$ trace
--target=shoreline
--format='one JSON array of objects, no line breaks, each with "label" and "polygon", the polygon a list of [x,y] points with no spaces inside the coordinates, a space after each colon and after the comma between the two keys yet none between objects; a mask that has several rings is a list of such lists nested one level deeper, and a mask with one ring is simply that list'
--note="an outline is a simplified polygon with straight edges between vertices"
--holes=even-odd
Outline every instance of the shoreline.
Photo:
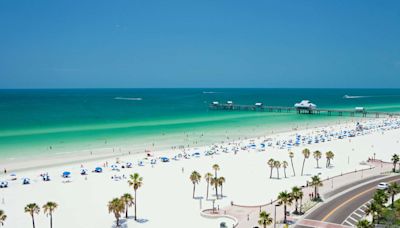
[{"label": "shoreline", "polygon": [[244,140],[255,140],[261,138],[279,136],[279,134],[289,134],[295,132],[307,131],[311,129],[315,129],[329,127],[337,127],[358,121],[374,120],[375,118],[344,117],[344,119],[339,119],[318,121],[314,123],[310,122],[300,122],[296,124],[282,125],[267,133],[262,130],[258,131],[253,136],[249,137],[243,135],[237,139],[225,141],[225,140],[212,143],[207,143],[197,146],[181,147],[182,145],[173,146],[172,142],[179,134],[172,138],[155,150],[146,151],[148,142],[146,142],[138,146],[134,144],[137,148],[132,149],[131,145],[124,145],[120,147],[105,147],[89,149],[85,149],[67,152],[61,152],[54,154],[39,154],[30,156],[26,158],[5,158],[0,161],[0,173],[5,169],[9,172],[24,171],[53,167],[76,164],[94,161],[99,161],[105,159],[112,159],[131,155],[140,156],[150,152],[155,155],[177,152],[199,148],[200,149],[206,148],[215,145],[221,145],[240,142]]}]

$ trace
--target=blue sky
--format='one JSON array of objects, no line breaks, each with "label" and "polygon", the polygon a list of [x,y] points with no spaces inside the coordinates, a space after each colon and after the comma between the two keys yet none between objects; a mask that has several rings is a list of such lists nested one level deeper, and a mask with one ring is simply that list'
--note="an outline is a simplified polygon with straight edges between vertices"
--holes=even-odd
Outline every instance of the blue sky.
[{"label": "blue sky", "polygon": [[146,1],[123,0],[107,1],[34,0],[28,1],[1,0],[0,5],[0,88],[61,88],[158,87],[336,87],[398,88],[400,84],[400,1],[352,1],[348,0],[326,1],[241,1],[229,0],[173,1]]}]

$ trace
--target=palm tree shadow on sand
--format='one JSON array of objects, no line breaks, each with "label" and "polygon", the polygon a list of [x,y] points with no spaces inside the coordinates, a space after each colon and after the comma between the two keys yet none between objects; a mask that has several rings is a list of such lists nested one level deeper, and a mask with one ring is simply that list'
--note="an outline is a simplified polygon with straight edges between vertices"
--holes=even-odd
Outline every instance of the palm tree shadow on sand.
[{"label": "palm tree shadow on sand", "polygon": [[149,221],[148,219],[136,219],[138,220],[134,221],[134,216],[128,216],[128,219],[124,218],[123,219],[121,218],[119,222],[120,224],[120,226],[118,226],[114,223],[111,227],[112,228],[128,228],[128,220],[130,220],[134,222],[140,223],[142,223],[140,224],[145,223]]},{"label": "palm tree shadow on sand", "polygon": [[139,223],[146,223],[150,220],[146,219],[137,219],[136,222]]},{"label": "palm tree shadow on sand", "polygon": [[115,225],[117,224],[115,223],[110,227],[115,228],[128,228],[127,219],[120,219],[119,222],[119,226]]}]

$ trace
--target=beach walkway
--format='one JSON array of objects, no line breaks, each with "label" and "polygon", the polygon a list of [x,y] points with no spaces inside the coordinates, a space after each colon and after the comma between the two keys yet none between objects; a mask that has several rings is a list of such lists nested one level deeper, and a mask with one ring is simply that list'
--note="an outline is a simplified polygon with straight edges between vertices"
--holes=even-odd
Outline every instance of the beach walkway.
[{"label": "beach walkway", "polygon": [[[393,167],[392,163],[390,163],[379,161],[369,162],[370,168],[358,170],[332,177],[323,180],[323,186],[318,190],[323,200],[326,201],[340,193],[360,184],[364,183],[384,177],[384,174],[389,173]],[[222,217],[233,217],[237,219],[237,225],[234,227],[241,228],[246,228],[258,226],[259,212],[265,210],[274,219],[275,215],[277,223],[275,227],[283,227],[283,205],[277,206],[277,200],[263,204],[257,205],[236,205],[233,201],[231,205],[214,212],[211,210],[204,210],[203,213],[212,215],[214,217],[219,215]],[[304,194],[303,203],[303,211],[313,210],[316,204],[312,202],[310,197],[315,188],[306,186],[302,189]],[[317,221],[303,221],[301,216],[288,215],[287,219],[292,222],[301,221],[301,224],[306,223],[319,222]],[[344,226],[326,223],[323,227],[330,227],[334,228],[339,227],[346,227]],[[287,207],[288,212],[294,211],[294,201],[292,205]],[[321,225],[321,221],[317,224]]]}]

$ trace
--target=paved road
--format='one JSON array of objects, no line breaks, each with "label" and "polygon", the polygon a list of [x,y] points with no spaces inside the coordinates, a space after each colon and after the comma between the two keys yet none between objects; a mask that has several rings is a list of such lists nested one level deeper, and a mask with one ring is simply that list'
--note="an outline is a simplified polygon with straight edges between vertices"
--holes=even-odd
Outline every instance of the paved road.
[{"label": "paved road", "polygon": [[[395,181],[400,183],[400,176],[392,176],[380,180],[374,181],[370,183],[359,187],[336,198],[329,202],[321,205],[304,218],[307,220],[313,220],[337,224],[342,224],[349,215],[358,208],[365,203],[371,199],[376,189],[376,186],[381,182],[390,182]],[[296,228],[307,227],[298,225]]]}]

